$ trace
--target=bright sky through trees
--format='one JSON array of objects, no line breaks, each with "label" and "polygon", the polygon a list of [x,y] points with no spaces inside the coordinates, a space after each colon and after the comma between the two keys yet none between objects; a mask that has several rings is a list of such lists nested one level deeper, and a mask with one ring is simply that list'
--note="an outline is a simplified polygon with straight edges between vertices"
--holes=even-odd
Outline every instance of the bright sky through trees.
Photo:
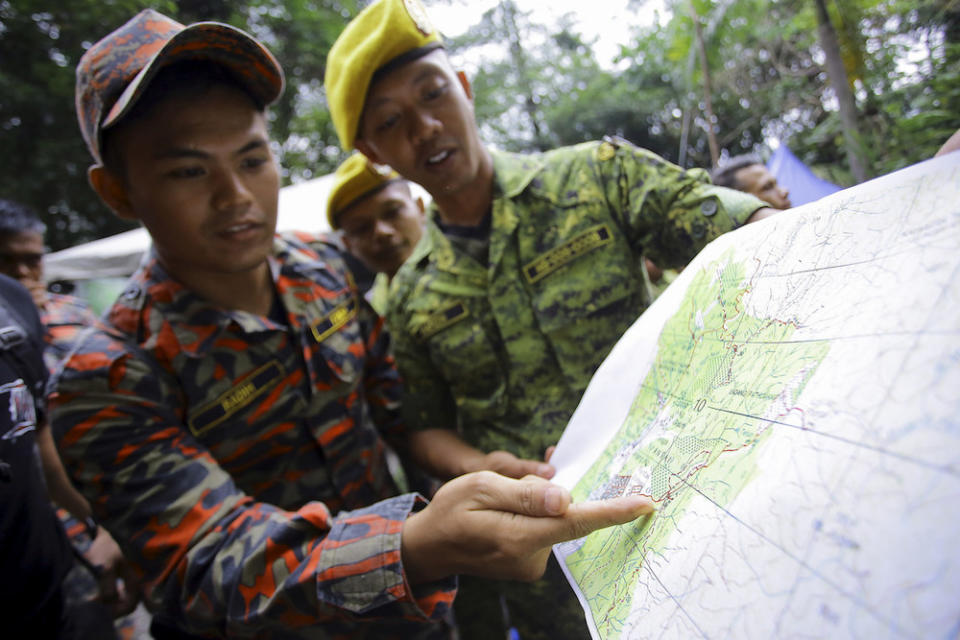
[{"label": "bright sky through trees", "polygon": [[[594,52],[599,64],[609,68],[621,44],[628,44],[631,32],[636,26],[652,24],[656,19],[656,12],[664,13],[664,0],[647,0],[634,9],[628,8],[629,0],[602,0],[591,2],[580,0],[516,0],[519,11],[532,12],[534,20],[546,24],[552,24],[565,14],[572,14],[578,30],[587,41],[595,39]],[[479,22],[484,12],[495,6],[498,0],[425,0],[424,4],[438,29],[447,37],[460,35],[471,26]]]}]

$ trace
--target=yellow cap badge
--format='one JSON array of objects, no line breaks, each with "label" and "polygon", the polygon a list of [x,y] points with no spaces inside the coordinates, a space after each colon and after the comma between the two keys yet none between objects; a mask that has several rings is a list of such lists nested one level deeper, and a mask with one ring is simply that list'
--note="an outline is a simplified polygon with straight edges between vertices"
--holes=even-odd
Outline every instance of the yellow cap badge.
[{"label": "yellow cap badge", "polygon": [[404,5],[411,19],[422,35],[427,36],[433,32],[434,30],[424,7],[418,0],[404,0]]},{"label": "yellow cap badge", "polygon": [[616,147],[608,141],[604,141],[597,151],[597,159],[600,161],[606,161],[612,159],[616,154]]}]

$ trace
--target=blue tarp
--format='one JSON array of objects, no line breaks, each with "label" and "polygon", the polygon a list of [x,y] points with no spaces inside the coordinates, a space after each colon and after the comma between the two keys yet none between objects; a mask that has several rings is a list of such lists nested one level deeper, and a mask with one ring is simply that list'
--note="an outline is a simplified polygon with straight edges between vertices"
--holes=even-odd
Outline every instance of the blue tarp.
[{"label": "blue tarp", "polygon": [[789,197],[793,206],[797,206],[814,201],[840,190],[840,187],[817,176],[782,143],[773,153],[767,163],[767,168],[774,176],[779,184],[789,190]]}]

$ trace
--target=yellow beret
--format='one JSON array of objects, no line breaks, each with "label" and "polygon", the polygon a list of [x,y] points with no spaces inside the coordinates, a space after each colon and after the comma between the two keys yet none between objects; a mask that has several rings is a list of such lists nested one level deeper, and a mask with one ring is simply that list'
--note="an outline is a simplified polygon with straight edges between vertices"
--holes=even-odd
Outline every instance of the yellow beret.
[{"label": "yellow beret", "polygon": [[329,195],[327,203],[327,218],[332,229],[338,229],[338,216],[345,210],[364,196],[372,193],[392,182],[400,179],[399,174],[388,167],[371,163],[366,157],[359,153],[354,153],[338,167],[334,175],[334,183]]},{"label": "yellow beret", "polygon": [[349,23],[336,41],[328,54],[325,75],[326,94],[332,120],[342,146],[346,151],[353,148],[361,114],[369,87],[376,72],[415,59],[443,45],[440,36],[433,26],[419,0],[377,0],[362,11]]}]

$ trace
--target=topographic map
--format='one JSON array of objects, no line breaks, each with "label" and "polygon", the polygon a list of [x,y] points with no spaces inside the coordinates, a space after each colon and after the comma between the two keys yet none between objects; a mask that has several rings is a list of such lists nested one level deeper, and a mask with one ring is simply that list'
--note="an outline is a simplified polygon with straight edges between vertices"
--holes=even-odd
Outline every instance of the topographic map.
[{"label": "topographic map", "polygon": [[659,506],[655,515],[554,548],[580,599],[595,638],[960,638],[960,152],[902,170],[731,233],[711,243],[622,338],[595,376],[554,455],[558,478],[579,501],[633,493],[651,496]]}]

